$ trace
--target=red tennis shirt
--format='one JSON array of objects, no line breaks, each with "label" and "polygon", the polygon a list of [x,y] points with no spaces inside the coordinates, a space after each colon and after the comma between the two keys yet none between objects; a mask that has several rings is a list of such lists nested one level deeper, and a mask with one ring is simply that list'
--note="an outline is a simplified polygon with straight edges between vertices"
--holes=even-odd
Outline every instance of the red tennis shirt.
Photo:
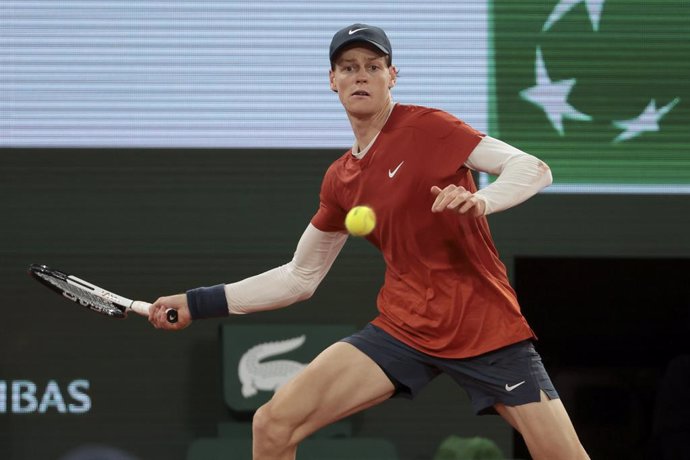
[{"label": "red tennis shirt", "polygon": [[413,348],[434,356],[449,358],[471,357],[535,336],[522,315],[514,291],[509,284],[505,267],[499,258],[485,217],[463,216],[452,212],[432,213],[431,207],[435,197],[430,191],[432,186],[460,185],[473,193],[476,189],[471,173],[463,164],[484,135],[448,113],[423,107],[397,104],[379,135],[364,157],[358,160],[350,150],[331,165],[324,176],[320,196],[320,207],[310,223],[322,231],[344,231],[345,214],[354,206],[363,204],[372,207],[376,213],[377,225],[367,239],[382,252],[386,265],[385,280],[377,299],[378,315],[372,323]]}]

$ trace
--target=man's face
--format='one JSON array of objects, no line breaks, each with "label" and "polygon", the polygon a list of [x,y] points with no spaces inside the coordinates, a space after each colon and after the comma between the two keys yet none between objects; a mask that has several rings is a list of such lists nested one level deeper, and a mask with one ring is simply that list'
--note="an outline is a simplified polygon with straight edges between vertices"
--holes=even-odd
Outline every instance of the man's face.
[{"label": "man's face", "polygon": [[383,110],[390,103],[390,94],[389,90],[395,83],[396,71],[394,66],[387,67],[386,56],[366,46],[354,46],[342,52],[335,63],[335,68],[329,72],[330,86],[332,90],[337,91],[341,102],[348,113],[357,116],[367,116]]}]

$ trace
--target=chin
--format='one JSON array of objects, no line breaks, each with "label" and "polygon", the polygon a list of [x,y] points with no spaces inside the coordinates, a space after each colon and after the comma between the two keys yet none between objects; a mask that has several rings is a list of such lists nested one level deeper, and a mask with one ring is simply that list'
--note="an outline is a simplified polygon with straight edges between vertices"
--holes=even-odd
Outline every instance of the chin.
[{"label": "chin", "polygon": [[365,101],[358,101],[350,102],[346,105],[347,111],[354,114],[358,114],[362,115],[376,112],[376,104],[370,100]]}]

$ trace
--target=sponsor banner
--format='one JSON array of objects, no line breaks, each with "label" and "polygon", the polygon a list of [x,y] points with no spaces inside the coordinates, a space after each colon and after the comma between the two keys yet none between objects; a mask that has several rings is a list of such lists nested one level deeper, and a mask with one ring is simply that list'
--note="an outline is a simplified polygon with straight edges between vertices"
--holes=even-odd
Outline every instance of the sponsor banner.
[{"label": "sponsor banner", "polygon": [[494,65],[495,87],[491,134],[545,160],[553,169],[554,183],[550,191],[651,192],[690,193],[690,86],[686,83],[690,70],[690,42],[687,35],[690,25],[690,12],[685,1],[673,0],[662,2],[599,0],[579,0],[529,1],[495,0],[493,12],[495,56]]},{"label": "sponsor banner", "polygon": [[229,407],[236,412],[253,411],[270,399],[276,390],[289,381],[323,350],[335,342],[351,334],[356,330],[354,326],[342,325],[323,325],[303,324],[281,325],[245,325],[225,324],[221,327],[224,398]]},{"label": "sponsor banner", "polygon": [[48,413],[69,414],[84,414],[90,411],[92,406],[92,400],[89,394],[90,384],[89,380],[83,379],[78,379],[67,382],[59,382],[55,380],[49,380],[45,383],[24,379],[4,380],[0,381],[0,415],[7,414],[44,414]]}]

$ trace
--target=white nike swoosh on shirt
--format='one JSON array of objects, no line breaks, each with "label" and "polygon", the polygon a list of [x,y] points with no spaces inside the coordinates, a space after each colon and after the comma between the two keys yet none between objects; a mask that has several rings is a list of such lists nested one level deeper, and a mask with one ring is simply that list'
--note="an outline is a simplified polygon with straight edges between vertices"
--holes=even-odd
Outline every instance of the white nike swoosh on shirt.
[{"label": "white nike swoosh on shirt", "polygon": [[366,30],[369,28],[360,28],[358,29],[350,30],[348,31],[348,35],[351,35],[356,33],[362,30]]},{"label": "white nike swoosh on shirt", "polygon": [[505,387],[506,391],[511,392],[511,391],[525,383],[524,379],[523,381],[513,385],[510,385],[506,384]]},{"label": "white nike swoosh on shirt", "polygon": [[388,172],[389,178],[393,178],[404,162],[404,160],[392,171],[391,172],[390,168]]}]

